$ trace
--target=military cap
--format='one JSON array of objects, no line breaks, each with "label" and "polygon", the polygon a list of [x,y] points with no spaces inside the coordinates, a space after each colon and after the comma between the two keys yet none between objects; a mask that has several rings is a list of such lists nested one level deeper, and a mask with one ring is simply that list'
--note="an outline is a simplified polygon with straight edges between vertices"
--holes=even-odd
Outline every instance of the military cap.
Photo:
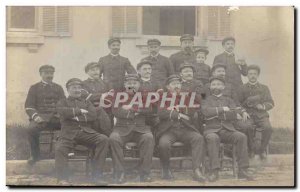
[{"label": "military cap", "polygon": [[225,37],[222,41],[222,45],[224,45],[227,41],[231,40],[235,42],[235,38],[230,36],[231,37]]},{"label": "military cap", "polygon": [[196,54],[200,52],[202,52],[206,54],[204,55],[208,55],[209,51],[207,49],[201,48],[199,48],[194,51],[195,53]]},{"label": "military cap", "polygon": [[212,72],[214,72],[216,69],[221,67],[225,69],[226,71],[226,65],[222,63],[217,63],[213,65],[211,71]]},{"label": "military cap", "polygon": [[210,84],[213,80],[218,80],[223,82],[225,85],[225,78],[224,78],[221,76],[211,76],[209,80]]},{"label": "military cap", "polygon": [[126,74],[124,80],[124,82],[131,80],[133,80],[140,81],[140,78],[138,74]]},{"label": "military cap", "polygon": [[147,64],[151,66],[154,64],[149,60],[143,59],[145,60],[143,60],[137,64],[137,69],[140,69],[143,65]]},{"label": "military cap", "polygon": [[156,44],[160,46],[161,44],[161,42],[157,39],[150,39],[147,41],[147,45],[151,45]]},{"label": "military cap", "polygon": [[108,45],[110,45],[114,42],[119,42],[121,45],[121,40],[119,38],[113,37],[108,40]]},{"label": "military cap", "polygon": [[181,81],[181,77],[179,75],[173,74],[174,75],[170,75],[167,79],[165,84],[168,85],[173,81]]},{"label": "military cap", "polygon": [[100,67],[98,62],[92,62],[88,63],[85,67],[85,73],[87,73],[89,69],[96,67]]},{"label": "military cap", "polygon": [[54,73],[55,69],[53,66],[49,65],[43,65],[39,68],[39,72],[46,71],[53,71]]},{"label": "military cap", "polygon": [[194,41],[194,37],[192,35],[188,34],[185,34],[181,36],[180,39],[181,43],[183,40],[190,40]]},{"label": "military cap", "polygon": [[247,69],[247,73],[249,70],[255,70],[259,73],[257,74],[260,74],[260,67],[257,65],[249,65]]},{"label": "military cap", "polygon": [[82,81],[80,79],[76,78],[71,78],[71,79],[67,81],[66,85],[66,89],[67,88],[72,85],[82,85]]},{"label": "military cap", "polygon": [[180,71],[184,68],[192,68],[192,69],[195,73],[195,68],[192,64],[188,63],[184,63],[180,65],[179,71]]}]

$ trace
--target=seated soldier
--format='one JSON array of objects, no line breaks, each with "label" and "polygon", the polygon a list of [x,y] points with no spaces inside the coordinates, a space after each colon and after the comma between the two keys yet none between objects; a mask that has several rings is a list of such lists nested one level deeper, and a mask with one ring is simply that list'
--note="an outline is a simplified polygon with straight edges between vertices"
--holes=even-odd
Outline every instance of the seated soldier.
[{"label": "seated soldier", "polygon": [[240,100],[242,104],[250,115],[252,119],[258,130],[262,130],[262,138],[261,145],[259,151],[260,158],[265,161],[266,157],[266,149],[270,140],[272,133],[272,127],[270,123],[268,111],[274,107],[274,102],[271,95],[269,88],[265,85],[258,82],[258,78],[260,73],[260,68],[256,65],[252,65],[248,67],[248,72],[247,76],[248,78],[248,82],[242,86],[241,92],[241,96]]},{"label": "seated soldier", "polygon": [[106,156],[108,151],[109,143],[108,137],[95,131],[95,130],[91,128],[93,123],[97,117],[96,109],[91,102],[81,98],[82,81],[76,78],[72,78],[66,83],[66,87],[69,95],[69,98],[60,100],[57,104],[57,110],[60,117],[61,122],[62,126],[60,135],[59,140],[56,146],[55,157],[55,166],[57,174],[58,181],[63,184],[68,181],[68,156],[69,152],[73,150],[74,146],[78,144],[83,145],[91,149],[93,149],[94,153],[92,159],[92,175],[94,182],[101,185],[106,183],[103,180],[103,175],[102,173],[105,163]]},{"label": "seated soldier", "polygon": [[213,182],[218,180],[218,174],[220,167],[220,157],[219,159],[220,142],[234,144],[236,147],[237,158],[238,164],[238,178],[243,179],[252,180],[253,178],[247,173],[247,169],[249,166],[249,161],[247,149],[247,139],[246,135],[238,131],[234,128],[233,123],[237,118],[237,117],[242,112],[236,109],[236,104],[231,98],[223,96],[222,91],[225,86],[225,79],[214,75],[210,80],[210,88],[212,95],[208,96],[207,99],[202,102],[201,109],[202,112],[205,117],[205,121],[206,125],[204,129],[204,135],[206,140],[207,150],[211,165],[211,172],[209,176],[209,181]]},{"label": "seated soldier", "polygon": [[194,64],[195,70],[195,79],[200,80],[204,85],[209,82],[210,73],[210,66],[206,64],[205,65],[205,61],[209,52],[207,49],[199,48],[194,51],[196,56],[196,63]]},{"label": "seated soldier", "polygon": [[[254,126],[251,119],[249,115],[244,108],[240,105],[239,98],[239,92],[237,87],[235,87],[230,83],[226,80],[226,67],[224,64],[220,63],[216,63],[212,68],[212,76],[219,76],[225,79],[225,87],[222,91],[223,96],[229,97],[230,98],[234,101],[237,106],[237,107],[241,107],[242,117],[242,118],[235,121],[234,124],[235,128],[244,133],[247,137],[249,157],[252,158],[254,157]],[[209,82],[206,86],[209,91],[210,84]],[[208,94],[206,95],[211,95],[210,91],[206,93]]]},{"label": "seated soldier", "polygon": [[145,122],[149,109],[137,106],[138,105],[131,104],[132,100],[138,92],[140,85],[140,80],[138,75],[134,74],[129,74],[125,76],[125,80],[124,84],[125,90],[124,94],[128,95],[128,99],[124,102],[119,102],[118,93],[115,99],[115,103],[113,104],[112,108],[113,113],[116,118],[116,123],[110,136],[110,145],[112,154],[112,158],[114,170],[115,182],[118,183],[125,183],[124,170],[124,156],[123,151],[124,145],[128,142],[133,141],[138,144],[139,151],[140,163],[139,174],[141,182],[151,182],[150,172],[152,161],[153,152],[154,146],[154,139],[151,130],[150,126],[147,126]]},{"label": "seated soldier", "polygon": [[[161,99],[161,103],[158,110],[159,110],[158,114],[160,119],[160,122],[157,128],[157,136],[159,152],[160,159],[162,167],[162,179],[170,180],[174,178],[170,168],[171,147],[174,142],[178,141],[182,142],[191,148],[192,156],[193,178],[197,181],[204,182],[205,178],[200,170],[203,159],[205,155],[204,150],[204,139],[197,128],[193,124],[194,120],[194,116],[197,110],[196,108],[193,108],[186,104],[188,102],[182,103],[180,102],[181,98],[180,91],[181,93],[181,80],[180,76],[176,75],[171,75],[167,80],[166,87],[168,91],[165,99]],[[174,102],[171,101],[173,99],[173,95],[177,96],[176,97]],[[169,100],[170,102],[165,102],[162,100]],[[189,101],[189,96],[187,100],[184,101]]]},{"label": "seated soldier", "polygon": [[40,75],[42,79],[41,81],[31,86],[28,93],[25,103],[25,108],[26,112],[29,117],[30,123],[27,131],[28,133],[28,138],[30,145],[30,157],[28,160],[28,164],[31,165],[35,164],[40,158],[39,135],[42,130],[52,129],[60,129],[59,119],[55,110],[56,103],[61,99],[65,98],[64,92],[62,87],[56,83],[52,82],[54,75],[55,70],[53,66],[48,65],[44,65],[39,68]]},{"label": "seated soldier", "polygon": [[107,110],[106,111],[100,106],[100,100],[102,95],[107,93],[109,91],[106,84],[104,82],[100,77],[100,68],[99,63],[95,62],[91,62],[86,65],[85,70],[85,72],[89,75],[88,79],[84,80],[82,84],[82,97],[87,100],[91,102],[93,104],[97,111],[97,119],[93,125],[93,129],[100,133],[102,133],[108,136],[109,136],[112,130],[113,118],[111,111]]}]

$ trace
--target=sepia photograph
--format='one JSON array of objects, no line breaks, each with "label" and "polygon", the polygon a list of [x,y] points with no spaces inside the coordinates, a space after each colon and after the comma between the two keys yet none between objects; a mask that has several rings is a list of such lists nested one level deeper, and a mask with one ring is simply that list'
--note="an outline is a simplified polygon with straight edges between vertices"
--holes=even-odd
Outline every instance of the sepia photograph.
[{"label": "sepia photograph", "polygon": [[296,186],[295,113],[296,107],[295,74],[295,16],[296,8],[292,6],[73,6],[10,5],[5,7],[6,65],[6,163],[6,186],[13,187],[187,187],[207,188],[226,187],[286,187],[291,188]]}]

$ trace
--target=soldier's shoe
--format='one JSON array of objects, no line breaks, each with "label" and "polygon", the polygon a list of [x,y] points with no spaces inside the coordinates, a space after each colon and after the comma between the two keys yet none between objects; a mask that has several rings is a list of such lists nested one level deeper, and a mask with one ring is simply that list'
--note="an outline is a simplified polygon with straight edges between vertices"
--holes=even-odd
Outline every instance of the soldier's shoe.
[{"label": "soldier's shoe", "polygon": [[265,161],[267,158],[267,156],[265,152],[263,152],[259,154],[260,159],[261,161]]},{"label": "soldier's shoe", "polygon": [[140,182],[152,182],[152,179],[149,174],[141,174],[140,177]]},{"label": "soldier's shoe", "polygon": [[119,172],[121,173],[117,173],[115,176],[114,183],[118,184],[122,184],[125,183],[125,176],[124,172]]},{"label": "soldier's shoe", "polygon": [[200,182],[205,182],[205,178],[199,168],[197,168],[196,170],[195,168],[193,175],[193,179]]},{"label": "soldier's shoe", "polygon": [[33,166],[38,160],[38,158],[35,158],[31,156],[27,161],[27,164],[31,166]]},{"label": "soldier's shoe", "polygon": [[208,181],[211,182],[216,182],[219,178],[219,171],[217,170],[213,170],[208,177]]},{"label": "soldier's shoe", "polygon": [[238,173],[238,179],[245,179],[249,181],[254,181],[253,175],[252,177],[248,172],[247,169],[240,169]]},{"label": "soldier's shoe", "polygon": [[174,178],[173,174],[170,169],[163,169],[162,174],[162,179],[165,180],[173,180]]}]

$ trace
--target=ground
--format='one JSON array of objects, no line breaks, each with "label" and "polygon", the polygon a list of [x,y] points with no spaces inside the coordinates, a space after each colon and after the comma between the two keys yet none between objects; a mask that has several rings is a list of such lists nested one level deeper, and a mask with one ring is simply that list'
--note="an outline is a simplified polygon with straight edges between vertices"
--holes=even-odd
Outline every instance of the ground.
[{"label": "ground", "polygon": [[[149,183],[142,183],[138,182],[135,174],[127,175],[127,183],[123,184],[125,186],[201,186],[266,186],[294,186],[294,167],[290,166],[280,165],[282,166],[264,167],[258,166],[250,170],[255,176],[255,181],[249,181],[234,179],[231,170],[225,170],[221,172],[220,176],[220,180],[214,183],[206,182],[203,184],[192,180],[192,170],[187,170],[175,171],[174,175],[177,179],[173,181],[164,181],[160,179],[160,170],[153,170],[151,174],[154,180],[153,182]],[[44,175],[16,175],[12,176],[7,176],[7,185],[56,185],[57,180],[53,177],[48,176]],[[88,181],[84,175],[73,175],[71,181],[72,185],[77,186],[95,186],[90,182]],[[111,174],[107,173],[106,178],[110,183]],[[111,186],[116,185],[112,184],[108,184]]]}]

